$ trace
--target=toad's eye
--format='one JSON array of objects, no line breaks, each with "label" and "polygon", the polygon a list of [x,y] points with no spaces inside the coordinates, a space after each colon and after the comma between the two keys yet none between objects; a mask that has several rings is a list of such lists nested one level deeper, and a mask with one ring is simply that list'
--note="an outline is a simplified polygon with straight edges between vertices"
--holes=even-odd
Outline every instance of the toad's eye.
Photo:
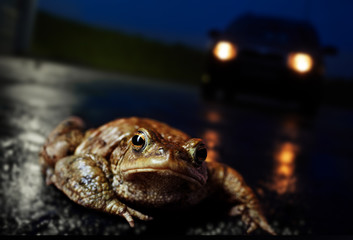
[{"label": "toad's eye", "polygon": [[200,164],[206,159],[207,155],[207,150],[205,146],[203,145],[202,145],[196,150],[195,155],[195,159],[198,164]]},{"label": "toad's eye", "polygon": [[137,150],[137,151],[142,149],[145,145],[145,143],[146,143],[144,134],[141,132],[139,132],[135,134],[132,138],[132,145],[135,150]]}]

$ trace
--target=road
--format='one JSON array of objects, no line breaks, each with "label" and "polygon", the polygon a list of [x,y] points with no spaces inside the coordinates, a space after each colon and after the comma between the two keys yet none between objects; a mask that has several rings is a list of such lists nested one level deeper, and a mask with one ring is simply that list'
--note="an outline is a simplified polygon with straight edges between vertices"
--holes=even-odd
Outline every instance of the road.
[{"label": "road", "polygon": [[[352,189],[353,150],[352,146],[353,126],[353,110],[323,105],[315,116],[300,115],[292,105],[244,96],[234,105],[203,101],[199,96],[199,89],[195,86],[187,86],[119,74],[106,73],[68,65],[7,57],[0,57],[0,107],[0,176],[1,180],[0,197],[0,232],[4,234],[122,234],[126,235],[153,234],[242,234],[244,230],[239,217],[230,217],[217,213],[219,206],[184,212],[171,216],[167,222],[164,218],[149,222],[138,221],[135,229],[130,229],[123,219],[83,208],[72,202],[52,186],[46,186],[38,163],[38,151],[50,131],[62,120],[71,115],[77,115],[84,119],[88,127],[95,127],[116,118],[134,116],[153,118],[167,123],[186,132],[191,136],[203,138],[208,146],[208,161],[221,161],[237,169],[258,195],[267,218],[277,233],[281,235],[334,234],[352,234],[351,221],[353,196]],[[264,234],[259,230],[253,234]]]}]

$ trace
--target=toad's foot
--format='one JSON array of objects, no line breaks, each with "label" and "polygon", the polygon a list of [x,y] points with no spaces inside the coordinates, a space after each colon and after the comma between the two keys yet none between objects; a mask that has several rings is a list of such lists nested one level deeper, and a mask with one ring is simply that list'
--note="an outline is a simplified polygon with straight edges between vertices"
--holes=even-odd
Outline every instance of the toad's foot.
[{"label": "toad's foot", "polygon": [[129,223],[130,227],[134,227],[134,222],[133,217],[135,217],[141,220],[148,221],[148,220],[152,220],[152,217],[151,217],[131,208],[128,207],[124,204],[120,202],[116,199],[111,200],[113,201],[108,202],[104,210],[105,211],[109,213],[119,215],[125,218],[128,223]]},{"label": "toad's foot", "polygon": [[269,234],[276,235],[274,231],[267,222],[265,218],[263,216],[258,210],[249,208],[244,204],[240,204],[231,208],[229,215],[233,216],[240,215],[241,215],[242,221],[246,224],[247,228],[247,232],[248,234],[252,232],[258,228],[259,227],[269,233]]},{"label": "toad's foot", "polygon": [[234,205],[230,212],[231,215],[242,215],[242,221],[248,226],[247,233],[254,231],[258,227],[275,236],[275,233],[267,222],[261,210],[259,202],[252,190],[247,185],[241,175],[235,170],[224,164],[217,162],[208,162],[209,184],[211,189],[220,194],[222,198],[226,198],[226,201]]}]

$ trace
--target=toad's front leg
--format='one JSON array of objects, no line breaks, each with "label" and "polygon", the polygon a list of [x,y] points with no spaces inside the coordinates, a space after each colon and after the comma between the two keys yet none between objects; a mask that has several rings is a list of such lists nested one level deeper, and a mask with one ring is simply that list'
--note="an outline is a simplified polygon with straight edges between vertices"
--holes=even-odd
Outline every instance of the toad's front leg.
[{"label": "toad's front leg", "polygon": [[149,220],[149,217],[135,210],[128,207],[117,199],[115,193],[112,188],[109,179],[111,175],[107,162],[104,158],[90,154],[86,154],[82,156],[68,156],[58,161],[55,166],[54,172],[50,177],[51,182],[68,196],[73,201],[83,206],[110,213],[119,215],[125,218],[132,228],[134,225],[133,216],[143,220]]},{"label": "toad's front leg", "polygon": [[247,233],[249,233],[259,227],[271,234],[275,236],[275,233],[271,227],[267,222],[266,219],[262,213],[258,200],[253,192],[250,187],[248,187],[242,177],[238,172],[226,165],[216,162],[208,162],[208,167],[210,186],[214,189],[212,190],[220,191],[222,195],[225,195],[227,199],[230,203],[235,205],[231,208],[230,215],[242,215],[242,221],[248,226]]}]

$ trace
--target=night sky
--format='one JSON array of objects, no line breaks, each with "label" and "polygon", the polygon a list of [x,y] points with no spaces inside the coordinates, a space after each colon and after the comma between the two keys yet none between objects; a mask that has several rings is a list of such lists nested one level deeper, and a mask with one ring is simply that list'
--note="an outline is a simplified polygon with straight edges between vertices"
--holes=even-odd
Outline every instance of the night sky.
[{"label": "night sky", "polygon": [[205,49],[208,42],[207,32],[211,29],[224,29],[229,22],[241,14],[250,13],[273,16],[286,17],[302,20],[309,20],[316,28],[320,37],[322,45],[332,45],[337,47],[339,51],[338,55],[333,57],[327,57],[327,75],[349,78],[353,79],[353,1],[349,0],[265,0],[219,0],[215,1],[203,0],[180,0],[176,1],[154,0],[145,1],[139,0],[132,1],[122,0],[38,0],[38,8],[59,16],[110,29],[118,30],[139,35],[169,43],[182,43],[196,48]]}]

